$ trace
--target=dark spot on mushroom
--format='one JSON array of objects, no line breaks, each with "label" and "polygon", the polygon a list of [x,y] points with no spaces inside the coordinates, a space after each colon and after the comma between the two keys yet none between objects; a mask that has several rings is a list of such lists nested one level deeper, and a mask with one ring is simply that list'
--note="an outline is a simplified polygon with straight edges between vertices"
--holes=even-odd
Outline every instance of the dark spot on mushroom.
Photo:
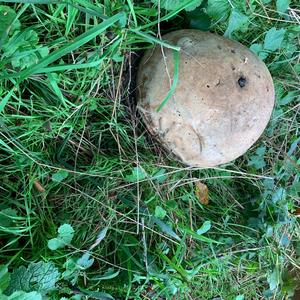
[{"label": "dark spot on mushroom", "polygon": [[207,88],[210,88],[210,85],[207,85]]},{"label": "dark spot on mushroom", "polygon": [[222,48],[219,44],[217,47],[218,49],[222,49]]},{"label": "dark spot on mushroom", "polygon": [[186,64],[189,62],[185,61],[185,65]]},{"label": "dark spot on mushroom", "polygon": [[231,67],[233,71],[236,69],[233,65]]},{"label": "dark spot on mushroom", "polygon": [[231,49],[231,53],[235,53],[237,52],[233,49]]},{"label": "dark spot on mushroom", "polygon": [[238,83],[241,88],[245,87],[245,86],[247,82],[246,77],[244,76],[240,76],[239,80],[238,78]]}]

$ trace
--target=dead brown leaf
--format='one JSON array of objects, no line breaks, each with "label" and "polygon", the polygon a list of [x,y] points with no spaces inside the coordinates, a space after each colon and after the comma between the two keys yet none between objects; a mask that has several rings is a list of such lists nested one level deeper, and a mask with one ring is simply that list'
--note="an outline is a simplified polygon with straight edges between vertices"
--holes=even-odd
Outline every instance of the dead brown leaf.
[{"label": "dead brown leaf", "polygon": [[36,190],[37,190],[42,193],[46,191],[45,190],[41,183],[37,180],[33,182],[33,184]]},{"label": "dead brown leaf", "polygon": [[196,196],[199,200],[200,203],[204,205],[208,205],[209,204],[208,191],[208,187],[204,184],[199,181],[195,183],[195,192]]}]

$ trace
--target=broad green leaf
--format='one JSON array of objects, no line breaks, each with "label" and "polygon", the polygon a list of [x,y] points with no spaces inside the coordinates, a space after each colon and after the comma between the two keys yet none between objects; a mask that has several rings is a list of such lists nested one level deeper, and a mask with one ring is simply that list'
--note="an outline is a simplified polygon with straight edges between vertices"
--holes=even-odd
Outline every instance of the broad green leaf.
[{"label": "broad green leaf", "polygon": [[58,182],[60,182],[67,178],[69,174],[70,173],[64,170],[60,170],[58,171],[52,175],[52,180]]},{"label": "broad green leaf", "polygon": [[30,275],[27,271],[26,267],[22,266],[12,271],[9,286],[6,291],[7,294],[9,295],[15,292],[16,291],[22,290],[22,291],[26,292],[30,291],[31,287],[30,286]]},{"label": "broad green leaf", "polygon": [[250,161],[248,162],[248,166],[252,166],[256,169],[259,170],[265,167],[266,165],[266,164],[263,157],[255,155],[254,155],[250,157]]},{"label": "broad green leaf", "polygon": [[119,52],[116,52],[112,57],[112,59],[113,61],[118,63],[123,62],[124,58],[125,57],[121,54],[120,50]]},{"label": "broad green leaf", "polygon": [[290,243],[291,241],[288,235],[289,234],[284,233],[284,235],[283,233],[280,239],[280,245],[283,247],[287,247]]},{"label": "broad green leaf", "polygon": [[260,146],[262,147],[258,147],[256,150],[256,154],[260,156],[263,156],[264,155],[266,151],[266,147],[264,146]]},{"label": "broad green leaf", "polygon": [[78,294],[73,296],[69,299],[72,300],[81,300],[82,298],[82,296]]},{"label": "broad green leaf", "polygon": [[23,291],[17,291],[15,292],[6,299],[9,300],[42,300],[42,295],[36,291],[27,293]]},{"label": "broad green leaf", "polygon": [[9,57],[13,55],[16,51],[21,52],[26,52],[31,50],[35,50],[38,43],[39,39],[37,32],[33,30],[28,29],[24,29],[26,30],[16,32],[9,40],[8,42],[3,45],[4,57]]},{"label": "broad green leaf", "polygon": [[275,183],[275,182],[273,178],[271,179],[267,178],[269,179],[264,179],[263,182],[264,187],[268,190],[273,190]]},{"label": "broad green leaf", "polygon": [[207,10],[207,14],[212,18],[215,20],[226,20],[229,15],[231,10],[231,6],[229,1],[227,0],[208,0]]},{"label": "broad green leaf", "polygon": [[284,188],[280,187],[281,188],[276,189],[272,196],[272,202],[275,204],[280,201],[283,200],[283,202],[286,198],[286,190]]},{"label": "broad green leaf", "polygon": [[297,193],[300,193],[300,182],[297,182],[295,183],[289,187],[289,191]]},{"label": "broad green leaf", "polygon": [[10,274],[8,273],[8,269],[6,265],[0,265],[0,294],[8,287],[10,279]]},{"label": "broad green leaf", "polygon": [[[5,0],[5,2],[12,3],[24,3],[29,4],[27,3],[36,4],[48,4],[61,3],[61,0]],[[0,0],[0,1],[4,1],[2,0]]]},{"label": "broad green leaf", "polygon": [[76,284],[79,276],[79,273],[80,267],[73,258],[69,258],[71,259],[67,259],[63,266],[66,270],[62,273],[62,278],[69,281],[74,285]]},{"label": "broad green leaf", "polygon": [[209,15],[202,10],[204,9],[197,9],[189,13],[187,13],[187,17],[189,20],[190,24],[190,28],[195,29],[206,31],[209,30],[209,29],[211,25],[211,19]]},{"label": "broad green leaf", "polygon": [[281,13],[285,13],[287,10],[291,2],[290,0],[277,0],[276,2],[276,6],[277,12]]},{"label": "broad green leaf", "polygon": [[165,181],[167,179],[167,175],[165,175],[166,171],[167,170],[163,168],[161,169],[160,169],[152,175],[151,179],[156,181],[160,183],[161,182]]},{"label": "broad green leaf", "polygon": [[45,293],[54,289],[55,287],[56,282],[59,280],[60,274],[57,269],[52,262],[50,262],[46,263],[41,261],[42,262],[34,263],[30,263],[28,267],[27,271],[30,275],[30,284],[34,290]]},{"label": "broad green leaf", "polygon": [[294,140],[290,147],[290,148],[287,154],[290,156],[294,154],[293,153],[297,150],[295,149],[299,149],[299,145],[298,145],[300,142],[300,136],[295,140]]},{"label": "broad green leaf", "polygon": [[128,182],[137,182],[143,180],[147,178],[147,174],[143,168],[139,167],[134,167],[132,171],[132,174],[130,175],[125,176],[125,180]]},{"label": "broad green leaf", "polygon": [[162,219],[166,216],[167,212],[160,206],[156,206],[155,211],[155,217],[161,219]]},{"label": "broad green leaf", "polygon": [[1,46],[1,42],[6,38],[9,33],[14,31],[20,28],[20,24],[19,20],[16,19],[17,14],[16,13],[12,8],[4,5],[0,5],[0,48]]},{"label": "broad green leaf", "polygon": [[275,268],[273,272],[267,276],[267,280],[269,284],[269,287],[271,291],[275,290],[278,286],[280,282],[280,274],[278,268]]},{"label": "broad green leaf", "polygon": [[46,47],[40,47],[27,51],[23,51],[21,52],[17,51],[15,52],[11,62],[13,67],[23,69],[35,64],[42,58],[46,57],[49,53],[49,49]]},{"label": "broad green leaf", "polygon": [[252,155],[250,158],[250,161],[248,162],[248,166],[252,166],[256,169],[258,170],[264,168],[266,165],[266,163],[264,159],[264,155],[266,151],[266,147],[264,146],[260,146],[262,147],[257,148],[256,153],[256,155]]},{"label": "broad green leaf", "polygon": [[0,211],[0,226],[5,227],[10,227],[14,225],[14,218],[18,217],[17,216],[17,214],[16,210],[9,208],[7,208]]},{"label": "broad green leaf", "polygon": [[63,225],[59,227],[58,232],[58,236],[48,241],[48,245],[49,249],[54,250],[58,250],[56,249],[62,248],[71,243],[72,239],[74,235],[74,230],[71,225],[67,224],[63,224]]},{"label": "broad green leaf", "polygon": [[80,288],[80,291],[84,292],[87,295],[95,299],[102,300],[114,300],[115,298],[109,294],[104,292],[97,292],[91,291],[84,289]]},{"label": "broad green leaf", "polygon": [[211,222],[209,221],[205,221],[201,227],[197,230],[197,234],[200,235],[201,235],[209,231],[211,227]]},{"label": "broad green leaf", "polygon": [[160,1],[160,8],[162,8],[168,10],[176,10],[180,8],[181,7],[185,6],[185,10],[190,11],[191,11],[198,7],[202,4],[203,0],[193,0],[195,1],[187,0],[152,0],[152,2],[156,4],[157,6]]},{"label": "broad green leaf", "polygon": [[110,268],[109,268],[107,272],[106,271],[103,275],[97,276],[96,276],[90,279],[90,280],[94,281],[109,280],[114,278],[118,276],[119,275],[119,271],[118,269],[115,273],[114,269]]},{"label": "broad green leaf", "polygon": [[264,43],[264,49],[271,51],[275,51],[280,48],[282,41],[283,41],[286,30],[282,28],[278,30],[274,27],[273,27],[269,30],[268,30],[265,36]]},{"label": "broad green leaf", "polygon": [[196,9],[197,8],[202,4],[203,0],[200,0],[196,1],[195,3],[195,0],[193,4],[189,4],[185,9],[187,11],[192,11]]},{"label": "broad green leaf", "polygon": [[41,261],[37,263],[30,263],[27,269],[23,266],[22,266],[17,269],[13,271],[8,289],[6,291],[9,295],[17,291],[21,290],[25,292],[36,291],[43,293],[46,293],[54,289],[57,281],[59,280],[60,274],[57,269],[52,262],[46,263]]},{"label": "broad green leaf", "polygon": [[81,258],[78,259],[76,263],[80,268],[81,269],[85,270],[86,269],[90,267],[91,267],[94,262],[94,258],[91,258],[91,256],[89,252],[85,253],[84,253]]},{"label": "broad green leaf", "polygon": [[281,105],[286,105],[295,100],[298,99],[299,102],[300,100],[299,92],[298,91],[294,91],[292,92],[288,92],[288,94],[280,99],[279,101],[278,99],[278,104]]},{"label": "broad green leaf", "polygon": [[174,210],[178,208],[178,205],[176,201],[172,199],[167,201],[166,202],[167,209],[168,208],[172,210]]},{"label": "broad green leaf", "polygon": [[162,232],[163,232],[174,238],[175,238],[175,239],[180,241],[181,240],[179,236],[175,233],[171,227],[159,219],[155,217],[152,216],[151,218],[153,223],[156,223],[158,225]]},{"label": "broad green leaf", "polygon": [[235,9],[233,9],[230,16],[228,26],[224,34],[225,37],[229,37],[230,38],[233,32],[239,29],[244,29],[245,27],[248,23],[249,18],[248,17],[237,10]]},{"label": "broad green leaf", "polygon": [[256,54],[263,60],[267,58],[268,56],[268,52],[264,51],[263,46],[263,45],[259,43],[255,43],[250,46],[250,50],[254,52]]}]

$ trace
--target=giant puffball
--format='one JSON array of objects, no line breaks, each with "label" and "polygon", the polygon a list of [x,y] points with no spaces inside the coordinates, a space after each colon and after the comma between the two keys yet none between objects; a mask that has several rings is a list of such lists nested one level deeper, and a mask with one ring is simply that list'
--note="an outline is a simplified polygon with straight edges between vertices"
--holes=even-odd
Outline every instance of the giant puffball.
[{"label": "giant puffball", "polygon": [[230,162],[245,153],[257,140],[261,136],[270,118],[274,104],[274,88],[272,78],[265,64],[253,53],[249,49],[237,42],[212,33],[189,29],[171,32],[163,36],[163,40],[169,43],[180,47],[178,79],[175,91],[159,112],[159,107],[170,91],[176,72],[176,63],[172,49],[158,45],[153,49],[147,50],[140,63],[137,78],[137,89],[138,107],[149,130],[160,142],[164,148],[170,151],[180,160],[189,166],[202,167],[212,167]]}]

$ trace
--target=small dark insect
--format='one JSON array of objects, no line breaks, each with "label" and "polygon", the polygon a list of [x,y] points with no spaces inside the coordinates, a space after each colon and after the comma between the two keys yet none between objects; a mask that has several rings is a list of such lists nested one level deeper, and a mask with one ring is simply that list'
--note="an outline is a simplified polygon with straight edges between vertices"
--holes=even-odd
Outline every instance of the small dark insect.
[{"label": "small dark insect", "polygon": [[246,77],[242,76],[238,79],[238,83],[241,88],[245,87],[246,83],[247,82]]}]

